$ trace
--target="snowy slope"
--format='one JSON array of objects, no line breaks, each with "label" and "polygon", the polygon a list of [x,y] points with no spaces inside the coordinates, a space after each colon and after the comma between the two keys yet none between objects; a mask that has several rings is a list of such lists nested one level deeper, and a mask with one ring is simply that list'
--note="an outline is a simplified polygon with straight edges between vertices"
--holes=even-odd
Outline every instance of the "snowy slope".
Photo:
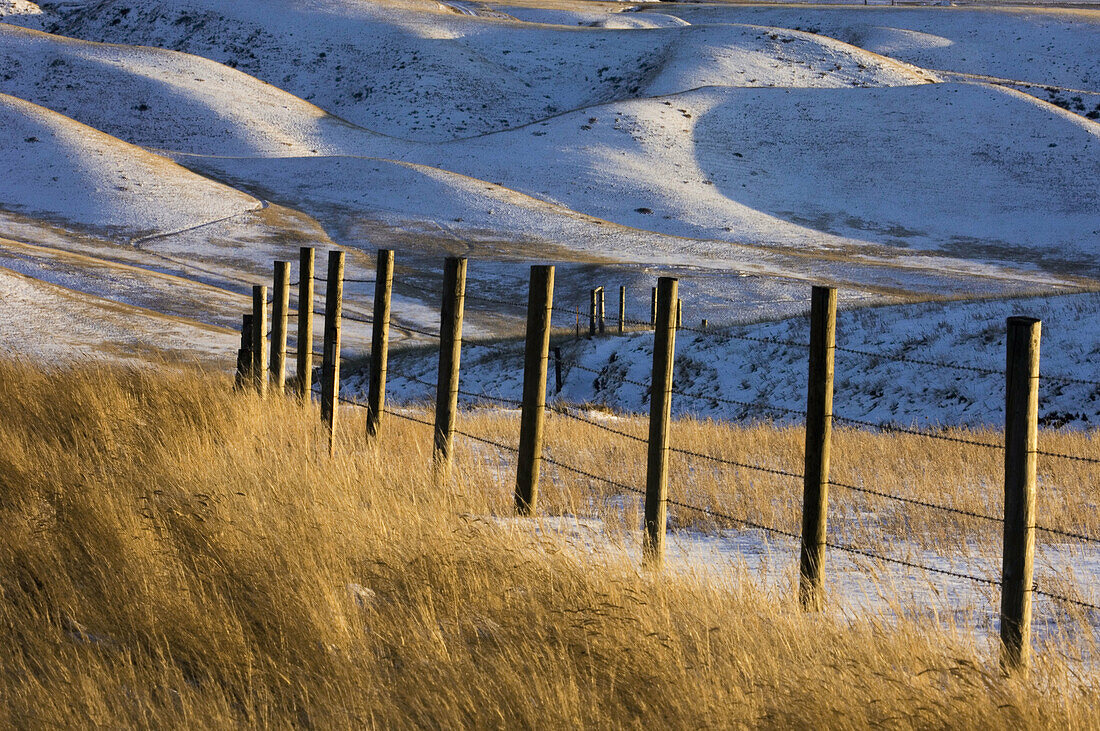
[{"label": "snowy slope", "polygon": [[152,48],[89,43],[0,23],[0,91],[49,108],[136,145],[176,151],[224,155],[296,155],[343,150],[350,145],[327,141],[351,134],[370,136],[331,117],[319,108],[241,72],[203,58]]},{"label": "snowy slope", "polygon": [[260,202],[248,195],[195,174],[170,161],[26,101],[0,94],[0,127],[6,131],[0,139],[0,208],[132,236],[182,230],[260,207]]},{"label": "snowy slope", "polygon": [[130,364],[159,363],[184,358],[223,367],[226,353],[238,343],[240,337],[231,332],[189,320],[119,303],[30,278],[0,267],[0,314],[5,324],[0,333],[0,347],[10,356],[17,354],[51,363],[91,359]]},{"label": "snowy slope", "polygon": [[[12,65],[6,87],[153,147],[213,156],[363,156],[414,163],[423,175],[450,181],[445,187],[391,185],[368,174],[344,175],[348,161],[283,163],[175,158],[253,191],[270,191],[286,206],[302,201],[356,205],[390,220],[397,209],[407,222],[442,222],[465,238],[533,237],[578,248],[575,221],[590,218],[679,238],[668,250],[628,254],[640,261],[722,259],[720,241],[893,260],[911,249],[935,250],[957,258],[1041,266],[1055,272],[1095,271],[1092,256],[1100,229],[1097,127],[1022,96],[980,86],[926,84],[936,77],[825,37],[765,27],[723,24],[636,29],[550,26],[333,0],[303,10],[289,3],[241,3],[222,9],[198,1],[163,1],[134,8],[111,1],[67,12],[50,27],[86,36],[169,45],[217,57],[318,101],[330,110],[408,138],[461,138],[447,143],[407,142],[344,126],[307,102],[206,60],[145,49],[91,45],[12,30],[4,35]],[[379,85],[374,95],[358,96],[346,87],[345,76]],[[506,210],[470,194],[479,179]],[[476,120],[467,112],[472,99],[484,108]],[[351,41],[350,31],[373,38],[371,45]]]},{"label": "snowy slope", "polygon": [[822,34],[923,68],[987,75],[1042,84],[1100,91],[1100,9],[853,7],[724,6],[685,4],[660,5],[658,13],[675,15],[691,23],[751,23],[777,26]]},{"label": "snowy slope", "polygon": [[661,100],[638,100],[605,105],[482,139],[455,142],[418,156],[419,161],[494,182],[621,224],[675,235],[807,247],[872,244],[939,249],[969,258],[1035,261],[1050,258],[1064,266],[1094,266],[1091,257],[1100,241],[1100,126],[1022,94],[982,85],[937,84],[876,89],[706,89]]},{"label": "snowy slope", "polygon": [[[668,63],[677,66],[658,86],[664,93],[730,80],[730,62],[742,56],[753,73],[737,82],[758,85],[908,84],[932,79],[913,68],[831,41],[784,33],[787,44],[771,29],[672,27],[640,30],[590,27],[562,28],[420,10],[416,12],[380,4],[334,0],[312,3],[308,10],[288,1],[219,3],[209,0],[163,0],[136,7],[123,0],[113,0],[67,11],[44,28],[49,31],[92,40],[165,47],[200,55],[239,68],[359,125],[391,135],[424,140],[453,139],[521,125],[561,112],[607,101],[642,96]],[[683,62],[696,46],[705,50],[685,70]],[[769,60],[767,53],[778,48],[784,52]]]},{"label": "snowy slope", "polygon": [[[1051,426],[1097,427],[1100,423],[1100,385],[1056,382],[1055,375],[1100,382],[1100,332],[1095,324],[1100,313],[1100,293],[1056,297],[925,304],[846,310],[837,315],[837,346],[883,354],[883,359],[837,351],[834,413],[854,419],[908,425],[1003,426],[1003,377],[1005,318],[1014,314],[1042,318],[1040,421]],[[808,342],[808,320],[805,316],[703,333],[683,331],[677,336],[675,388],[693,397],[674,395],[673,413],[739,420],[769,420],[798,423],[805,408],[806,348],[796,344]],[[557,398],[568,403],[601,403],[621,412],[648,413],[646,389],[628,382],[648,383],[652,362],[652,334],[644,333],[562,342],[564,386]],[[522,388],[522,344],[517,342],[502,348],[470,345],[463,350],[462,388],[467,392],[519,400]],[[391,369],[387,389],[395,401],[420,401],[432,396],[432,389],[401,374],[435,383],[436,353],[422,350],[391,354]],[[891,361],[890,355],[989,369],[993,375]],[[365,393],[366,373],[351,375],[346,390],[351,394]],[[796,343],[792,346],[759,343],[739,336]],[[791,414],[766,408],[764,404],[795,411]],[[727,399],[756,405],[725,404],[718,399]]]}]

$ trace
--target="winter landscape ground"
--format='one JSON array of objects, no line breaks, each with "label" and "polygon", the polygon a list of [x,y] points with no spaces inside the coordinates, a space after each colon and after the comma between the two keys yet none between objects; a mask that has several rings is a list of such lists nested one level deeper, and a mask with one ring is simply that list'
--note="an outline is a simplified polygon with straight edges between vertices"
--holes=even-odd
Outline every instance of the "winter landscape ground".
[{"label": "winter landscape ground", "polygon": [[[354,401],[366,393],[375,250],[396,249],[389,402],[417,419],[433,398],[442,258],[457,253],[470,259],[462,374],[464,418],[483,437],[513,442],[522,380],[524,305],[529,264],[556,264],[555,335],[563,382],[551,385],[552,406],[618,431],[643,437],[653,337],[634,322],[623,335],[585,338],[589,289],[606,286],[612,318],[624,285],[628,320],[647,321],[656,276],[677,275],[688,326],[678,337],[673,412],[686,447],[791,470],[800,469],[810,287],[822,283],[839,287],[835,416],[841,429],[837,480],[989,515],[1002,510],[1000,465],[988,455],[863,428],[873,424],[1003,442],[1005,317],[1025,314],[1043,319],[1039,415],[1043,450],[1100,460],[1100,7],[1088,3],[1011,5],[604,2],[597,0],[234,0],[0,0],[0,341],[8,355],[45,367],[186,366],[221,382],[231,371],[253,284],[270,284],[273,260],[296,260],[300,245],[347,253],[342,395]],[[987,585],[830,553],[831,622],[866,622],[869,634],[933,632],[977,666],[959,682],[980,684],[994,698],[998,594]],[[684,512],[673,516],[673,572],[767,604],[788,601],[798,541]],[[886,504],[838,501],[837,536],[956,574],[999,575],[999,537],[979,523],[929,523]],[[634,497],[557,471],[539,540],[561,541],[570,562],[635,573],[638,509]],[[1100,612],[1045,599],[1037,605],[1037,649],[1051,680],[1011,692],[1010,707],[1096,698]],[[672,491],[750,520],[797,530],[798,485],[740,471],[683,466]],[[471,441],[461,470],[479,497],[446,505],[508,547],[518,529],[508,510],[515,464],[507,451]],[[1039,520],[1076,534],[1100,537],[1097,464],[1040,462]],[[1050,534],[1039,548],[1039,585],[1084,603],[1100,604],[1097,544]],[[549,448],[632,484],[643,482],[643,453],[595,426],[595,432],[560,431]],[[173,715],[175,723],[308,723],[319,718],[307,699],[273,705],[214,672],[226,693],[212,716]],[[89,587],[77,586],[39,608],[67,639],[124,634],[125,612],[74,616]],[[383,725],[420,725],[439,718],[472,725],[535,724],[518,706],[489,721],[456,696],[375,720]],[[303,579],[367,586],[366,574],[335,537],[323,559],[348,563]],[[632,695],[627,716],[564,710],[558,720],[622,725],[662,715]],[[747,714],[699,718],[771,725],[809,720],[744,700]],[[109,704],[67,717],[155,725],[155,718]],[[236,654],[233,663],[269,662],[274,694],[281,662],[324,663],[305,650],[281,656]],[[194,535],[179,539],[173,503],[154,508],[159,532],[192,551]],[[1100,724],[1095,715],[1006,716],[1014,724]],[[42,493],[4,503],[9,518],[41,520]],[[34,556],[36,576],[72,546],[59,523],[57,545]],[[890,723],[890,714],[846,717],[818,707],[836,725]],[[84,552],[120,561],[114,534]],[[16,574],[31,554],[9,542],[4,559]],[[370,682],[404,682],[414,672],[394,665]],[[253,618],[236,616],[258,647],[267,641]],[[952,716],[899,714],[901,724],[943,722]],[[700,659],[687,644],[676,648],[685,669]],[[403,551],[415,552],[415,530],[404,524]],[[154,690],[140,708],[167,708]],[[4,672],[34,667],[12,655]],[[137,404],[116,412],[153,419]],[[669,713],[674,725],[695,725],[687,715]],[[397,508],[415,524],[416,502]],[[198,480],[191,492],[225,491]],[[298,676],[295,693],[318,692]],[[351,726],[359,715],[320,723]],[[149,659],[178,646],[151,646]],[[608,682],[596,672],[574,682]],[[416,472],[404,487],[430,481]]]}]

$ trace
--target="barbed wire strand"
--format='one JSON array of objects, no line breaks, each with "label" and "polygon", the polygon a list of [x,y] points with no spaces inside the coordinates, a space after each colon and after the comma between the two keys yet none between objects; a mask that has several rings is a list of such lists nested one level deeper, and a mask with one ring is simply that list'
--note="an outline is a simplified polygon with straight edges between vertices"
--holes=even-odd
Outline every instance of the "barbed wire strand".
[{"label": "barbed wire strand", "polygon": [[1095,604],[1075,599],[1045,591],[1040,589],[1035,585],[1032,590],[1033,593],[1039,595],[1058,601],[1078,606],[1087,609],[1100,610],[1100,605]]},{"label": "barbed wire strand", "polygon": [[835,351],[859,355],[874,359],[951,369],[991,376],[1001,376],[1003,371],[972,366],[968,366],[938,361],[934,361],[862,350],[836,345]]},{"label": "barbed wire strand", "polygon": [[564,416],[571,419],[585,423],[602,430],[637,442],[648,443],[648,439],[644,438],[615,429],[606,425],[572,412],[566,408],[555,404],[547,404],[547,408],[554,413]]},{"label": "barbed wire strand", "polygon": [[1003,445],[949,436],[932,432],[898,426],[890,424],[866,421],[833,414],[832,418],[836,421],[872,428],[888,432],[902,433],[945,441],[998,450],[1004,450]]},{"label": "barbed wire strand", "polygon": [[1080,462],[1096,464],[1100,464],[1100,459],[1065,454],[1040,450],[1036,450],[1037,454],[1049,457]]},{"label": "barbed wire strand", "polygon": [[[764,409],[786,414],[803,415],[802,411],[773,405],[761,402],[747,402],[710,395],[691,394],[672,387],[671,393],[687,398],[716,402],[752,408]],[[584,366],[574,361],[570,361],[562,365],[601,376],[607,375],[602,371]],[[618,381],[639,387],[648,391],[650,388],[650,384],[623,377],[619,377]]]}]

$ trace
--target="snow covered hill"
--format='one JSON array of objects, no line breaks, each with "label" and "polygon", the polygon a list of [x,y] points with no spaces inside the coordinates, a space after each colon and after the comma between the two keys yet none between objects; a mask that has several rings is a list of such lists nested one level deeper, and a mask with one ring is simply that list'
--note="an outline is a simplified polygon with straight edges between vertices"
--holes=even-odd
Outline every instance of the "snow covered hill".
[{"label": "snow covered hill", "polygon": [[939,248],[962,257],[1008,261],[1050,259],[1091,268],[1100,233],[1100,126],[1020,93],[982,85],[937,84],[876,89],[772,89],[710,88],[660,99],[620,102],[576,112],[514,131],[454,143],[417,156],[430,164],[491,181],[624,225],[692,238],[770,243],[801,248],[869,247]]},{"label": "snow covered hill", "polygon": [[0,210],[7,210],[85,226],[129,237],[169,232],[197,226],[261,207],[260,202],[244,193],[192,173],[169,160],[95,130],[49,110],[14,97],[0,94],[0,127],[6,131],[0,139]]},{"label": "snow covered hill", "polygon": [[856,7],[744,5],[735,7],[684,3],[659,6],[659,11],[693,23],[737,22],[779,26],[828,36],[923,68],[984,75],[1048,85],[1100,91],[1100,12],[1096,9],[1042,9],[1018,7]]},{"label": "snow covered hill", "polygon": [[352,144],[329,141],[355,133],[357,137],[370,135],[336,119],[315,106],[248,75],[202,57],[153,48],[90,43],[0,23],[0,91],[42,105],[120,139],[149,148],[214,155],[261,156],[299,155],[346,151]]},{"label": "snow covered hill", "polygon": [[[290,2],[221,4],[196,0],[162,0],[137,7],[113,0],[42,16],[49,30],[105,41],[158,45],[203,55],[255,75],[269,84],[196,56],[119,45],[96,45],[11,29],[0,35],[0,50],[13,62],[0,88],[57,109],[130,141],[177,153],[176,160],[287,204],[332,197],[305,184],[335,187],[384,218],[388,207],[374,179],[339,174],[345,163],[268,166],[223,157],[370,157],[438,168],[436,179],[453,174],[513,190],[519,216],[441,215],[442,208],[461,209],[468,196],[455,184],[450,194],[400,206],[409,219],[442,223],[465,238],[493,235],[567,242],[577,219],[596,219],[665,236],[671,249],[629,255],[638,262],[680,261],[724,266],[720,242],[896,259],[914,249],[1026,268],[1035,264],[1059,274],[1095,272],[1092,253],[1100,230],[1096,191],[1100,189],[1100,127],[1021,95],[979,85],[935,85],[936,75],[819,34],[728,22],[735,17],[715,8],[677,8],[686,16],[698,10],[706,25],[658,24],[663,27],[558,26],[447,13],[430,4],[318,3],[307,11]],[[378,133],[352,128],[304,99]],[[208,163],[183,154],[219,157]]]},{"label": "snow covered hill", "polygon": [[772,29],[724,26],[655,28],[638,31],[610,28],[560,28],[453,14],[430,2],[409,7],[331,0],[312,3],[307,10],[287,0],[225,4],[211,0],[163,0],[135,6],[124,0],[71,7],[42,25],[51,32],[93,40],[170,48],[210,58],[261,78],[354,123],[394,136],[435,141],[471,136],[522,125],[566,111],[615,100],[684,90],[711,83],[777,86],[891,85],[926,82],[935,78],[919,70],[832,40]]}]

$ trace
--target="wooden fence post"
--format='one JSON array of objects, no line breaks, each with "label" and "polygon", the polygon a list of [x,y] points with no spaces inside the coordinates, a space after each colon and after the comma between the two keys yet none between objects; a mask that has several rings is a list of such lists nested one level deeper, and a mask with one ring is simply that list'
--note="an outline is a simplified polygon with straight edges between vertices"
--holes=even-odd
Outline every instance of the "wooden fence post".
[{"label": "wooden fence post", "polygon": [[531,515],[537,508],[537,503],[542,446],[542,436],[545,412],[549,342],[553,301],[554,269],[553,265],[535,265],[531,267],[527,318],[521,422],[515,500],[517,512],[521,515]]},{"label": "wooden fence post", "polygon": [[329,456],[335,455],[336,421],[338,409],[340,368],[342,297],[344,270],[344,252],[337,250],[329,250],[325,305],[324,342],[322,356],[322,384],[321,417],[329,432]]},{"label": "wooden fence post", "polygon": [[1030,643],[1035,535],[1038,391],[1041,321],[1025,317],[1009,317],[1007,323],[1005,454],[1005,490],[1004,499],[1005,519],[1003,547],[1001,613],[1001,663],[1006,672],[1015,671],[1026,672],[1030,661]]},{"label": "wooden fence post", "polygon": [[562,368],[560,347],[555,347],[553,350],[554,354],[555,368],[555,394],[560,393],[562,389]]},{"label": "wooden fence post", "polygon": [[805,445],[804,489],[799,584],[800,603],[805,611],[821,611],[824,607],[824,572],[832,411],[836,312],[837,293],[835,288],[814,286],[812,292]]},{"label": "wooden fence post", "polygon": [[241,390],[252,385],[252,378],[251,374],[252,364],[252,314],[244,314],[242,318],[241,339],[238,354],[235,382],[235,390]]},{"label": "wooden fence post", "polygon": [[657,287],[652,287],[651,296],[651,314],[650,323],[653,328],[656,329],[657,319]]},{"label": "wooden fence post", "polygon": [[580,336],[580,323],[579,306],[576,309],[576,337],[579,338]]},{"label": "wooden fence post", "polygon": [[285,382],[290,276],[290,264],[285,261],[276,261],[274,267],[274,282],[272,312],[272,335],[270,349],[271,386],[275,394],[280,396],[285,395]]},{"label": "wooden fence post", "polygon": [[708,321],[705,317],[701,321],[701,330],[706,331],[708,328]]},{"label": "wooden fence post", "polygon": [[377,259],[370,362],[366,433],[369,438],[377,435],[384,412],[388,357],[389,328],[394,259],[394,250],[380,249],[378,253]]},{"label": "wooden fence post", "polygon": [[315,249],[311,247],[300,247],[300,258],[297,315],[298,334],[297,339],[296,384],[298,396],[304,404],[310,404],[312,392],[313,346],[313,314]]},{"label": "wooden fence post", "polygon": [[626,287],[624,286],[620,286],[619,291],[619,302],[618,325],[618,334],[622,335],[624,333],[625,325]]},{"label": "wooden fence post", "polygon": [[456,421],[462,332],[467,262],[465,257],[448,257],[445,261],[441,313],[439,357],[435,414],[434,462],[437,472],[437,479],[445,479],[450,469],[453,450],[453,435]]},{"label": "wooden fence post", "polygon": [[645,533],[643,537],[643,564],[653,568],[660,568],[664,559],[667,507],[669,433],[675,345],[675,305],[677,301],[678,279],[662,276],[658,281],[657,327],[654,335],[653,360],[650,395],[650,411],[645,504]]},{"label": "wooden fence post", "polygon": [[676,309],[675,326],[677,330],[681,329],[682,325],[682,299],[677,299],[676,305]]},{"label": "wooden fence post", "polygon": [[596,333],[597,325],[597,298],[598,288],[593,288],[590,293],[590,301],[589,308],[590,312],[589,335],[593,337]]},{"label": "wooden fence post", "polygon": [[267,327],[267,287],[263,285],[253,285],[253,317],[252,350],[253,359],[252,368],[253,384],[258,394],[262,397],[266,396],[267,388]]},{"label": "wooden fence post", "polygon": [[601,335],[605,334],[606,329],[605,310],[605,290],[602,286],[597,288],[598,298],[598,331]]}]

